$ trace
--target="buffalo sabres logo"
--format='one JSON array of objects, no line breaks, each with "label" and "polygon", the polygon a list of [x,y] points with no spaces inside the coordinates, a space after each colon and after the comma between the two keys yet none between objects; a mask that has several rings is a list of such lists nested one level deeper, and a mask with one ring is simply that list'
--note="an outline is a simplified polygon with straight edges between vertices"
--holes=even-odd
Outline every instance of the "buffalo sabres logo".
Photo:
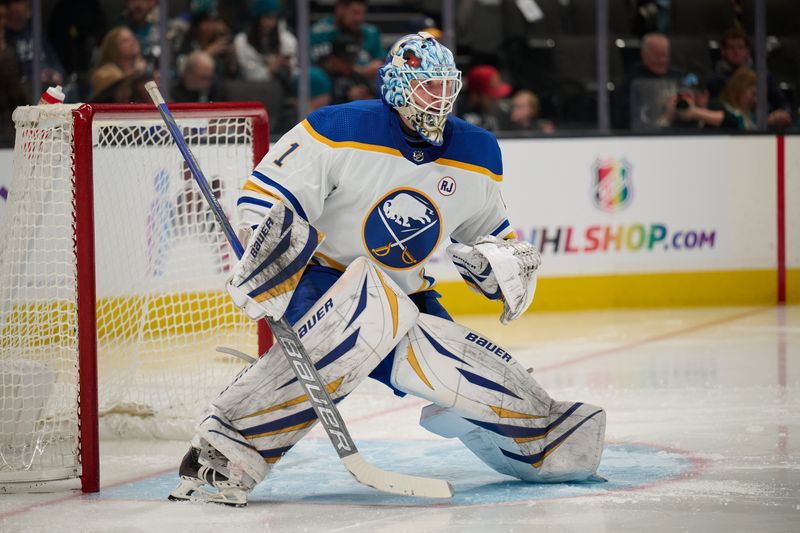
[{"label": "buffalo sabres logo", "polygon": [[423,193],[415,189],[401,188],[389,192],[374,205],[366,216],[363,226],[363,237],[365,246],[371,257],[386,267],[393,269],[406,269],[413,268],[430,256],[439,242],[441,235],[441,218],[437,206]]}]

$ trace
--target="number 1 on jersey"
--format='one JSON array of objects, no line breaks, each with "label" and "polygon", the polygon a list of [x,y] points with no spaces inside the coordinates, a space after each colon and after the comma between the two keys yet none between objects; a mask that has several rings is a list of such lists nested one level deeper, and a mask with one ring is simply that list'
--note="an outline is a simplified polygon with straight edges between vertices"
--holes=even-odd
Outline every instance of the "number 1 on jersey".
[{"label": "number 1 on jersey", "polygon": [[274,162],[278,167],[282,167],[284,159],[293,152],[300,146],[299,143],[291,143],[290,147],[277,159],[274,160]]}]

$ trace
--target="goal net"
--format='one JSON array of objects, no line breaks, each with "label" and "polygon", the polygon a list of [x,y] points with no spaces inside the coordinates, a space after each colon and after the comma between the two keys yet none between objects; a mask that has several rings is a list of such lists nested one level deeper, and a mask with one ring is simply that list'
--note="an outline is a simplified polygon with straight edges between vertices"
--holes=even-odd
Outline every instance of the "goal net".
[{"label": "goal net", "polygon": [[[154,107],[145,105],[49,105],[18,108],[14,114],[16,129],[13,169],[6,214],[0,233],[0,482],[34,482],[83,476],[83,490],[96,490],[98,425],[102,436],[188,438],[205,405],[244,367],[243,362],[215,350],[224,345],[253,355],[269,341],[257,335],[256,326],[230,304],[223,286],[236,259]],[[266,115],[260,104],[178,104],[171,106],[176,120],[233,226],[237,227],[236,194],[258,160],[266,153],[268,138]]]}]

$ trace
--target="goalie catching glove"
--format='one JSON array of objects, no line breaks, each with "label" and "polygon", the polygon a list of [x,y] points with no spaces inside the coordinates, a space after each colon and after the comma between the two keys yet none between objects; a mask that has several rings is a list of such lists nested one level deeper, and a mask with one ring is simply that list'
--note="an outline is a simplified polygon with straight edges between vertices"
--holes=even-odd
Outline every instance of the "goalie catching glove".
[{"label": "goalie catching glove", "polygon": [[471,289],[493,300],[502,299],[504,303],[504,310],[499,320],[505,324],[519,317],[531,304],[536,289],[536,273],[541,263],[541,256],[534,246],[526,242],[511,239],[505,240],[492,236],[481,237],[473,246],[455,243],[447,247],[447,252],[462,277]]},{"label": "goalie catching glove", "polygon": [[305,268],[325,236],[320,232],[282,203],[276,203],[270,210],[253,233],[243,255],[233,270],[233,276],[226,286],[235,306],[244,310],[249,318],[257,321],[267,315],[276,320],[282,317],[290,301]]}]

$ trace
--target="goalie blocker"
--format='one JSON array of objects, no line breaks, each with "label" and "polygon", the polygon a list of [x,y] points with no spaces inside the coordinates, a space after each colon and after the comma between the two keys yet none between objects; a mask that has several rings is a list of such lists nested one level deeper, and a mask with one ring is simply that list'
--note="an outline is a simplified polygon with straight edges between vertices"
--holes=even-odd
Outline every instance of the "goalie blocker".
[{"label": "goalie blocker", "polygon": [[242,257],[234,268],[232,277],[226,287],[235,305],[243,309],[251,320],[258,320],[267,315],[276,320],[284,315],[305,268],[325,236],[281,202],[276,202],[252,234]]}]

